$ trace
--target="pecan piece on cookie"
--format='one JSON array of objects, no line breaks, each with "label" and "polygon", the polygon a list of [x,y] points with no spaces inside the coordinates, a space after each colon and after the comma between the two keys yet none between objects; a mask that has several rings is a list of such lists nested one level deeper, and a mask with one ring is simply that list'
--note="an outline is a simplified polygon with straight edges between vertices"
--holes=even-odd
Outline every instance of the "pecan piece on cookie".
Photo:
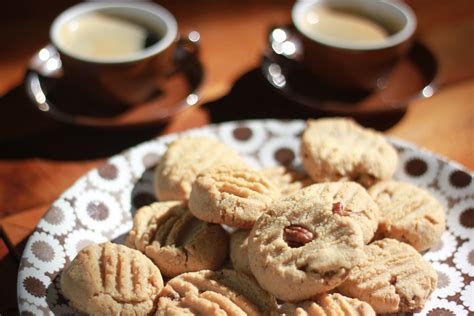
[{"label": "pecan piece on cookie", "polygon": [[300,247],[312,241],[314,237],[314,234],[310,231],[304,227],[299,225],[291,225],[284,228],[284,239],[291,248],[295,248]]},{"label": "pecan piece on cookie", "polygon": [[349,210],[345,210],[344,207],[343,203],[339,202],[335,202],[337,203],[333,203],[332,212],[341,216],[350,216],[352,212]]},{"label": "pecan piece on cookie", "polygon": [[332,201],[324,203],[317,200],[317,196],[310,194],[303,196],[296,194],[275,202],[266,213],[260,216],[252,230],[249,237],[248,253],[250,266],[253,274],[261,286],[279,299],[292,302],[308,299],[318,294],[331,290],[343,282],[351,269],[366,258],[363,252],[364,243],[362,230],[352,218],[343,216],[331,216]]},{"label": "pecan piece on cookie", "polygon": [[363,233],[365,243],[368,243],[373,237],[377,229],[378,223],[380,216],[380,211],[378,206],[363,187],[359,184],[355,182],[327,182],[310,185],[306,187],[289,197],[295,200],[306,199],[312,198],[315,203],[319,203],[324,206],[327,216],[345,217],[349,220],[359,225]]}]

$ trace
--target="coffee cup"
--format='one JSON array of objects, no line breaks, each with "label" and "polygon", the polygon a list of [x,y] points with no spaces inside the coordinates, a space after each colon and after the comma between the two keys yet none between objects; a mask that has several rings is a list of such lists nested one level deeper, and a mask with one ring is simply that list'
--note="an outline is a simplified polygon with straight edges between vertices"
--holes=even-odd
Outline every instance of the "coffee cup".
[{"label": "coffee cup", "polygon": [[[179,66],[178,48],[181,44],[176,21],[172,14],[163,7],[152,3],[140,2],[127,3],[89,2],[73,6],[61,13],[53,22],[50,29],[50,40],[59,53],[64,74],[61,80],[74,87],[77,93],[84,94],[98,104],[129,106],[143,102],[159,89],[159,85]],[[193,51],[197,53],[197,43],[190,43]]]},{"label": "coffee cup", "polygon": [[294,55],[298,57],[299,61],[319,79],[324,82],[330,87],[343,91],[370,91],[383,81],[403,55],[409,50],[417,24],[416,17],[412,10],[405,4],[396,0],[306,0],[296,2],[292,9],[292,23],[301,51]]}]

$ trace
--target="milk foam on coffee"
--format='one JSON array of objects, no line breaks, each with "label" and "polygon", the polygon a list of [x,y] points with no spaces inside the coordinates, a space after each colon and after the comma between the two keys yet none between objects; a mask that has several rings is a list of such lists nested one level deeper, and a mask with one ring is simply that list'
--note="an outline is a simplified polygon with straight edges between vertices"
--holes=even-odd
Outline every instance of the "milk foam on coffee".
[{"label": "milk foam on coffee", "polygon": [[300,22],[300,26],[304,32],[313,37],[334,42],[349,43],[372,43],[383,42],[389,35],[387,30],[381,25],[367,17],[345,10],[341,10],[322,5],[311,7]]},{"label": "milk foam on coffee", "polygon": [[91,13],[76,18],[64,24],[59,31],[59,38],[62,44],[67,50],[84,57],[95,58],[111,58],[124,57],[143,50],[148,33],[146,28],[136,23],[121,18],[99,13]]}]

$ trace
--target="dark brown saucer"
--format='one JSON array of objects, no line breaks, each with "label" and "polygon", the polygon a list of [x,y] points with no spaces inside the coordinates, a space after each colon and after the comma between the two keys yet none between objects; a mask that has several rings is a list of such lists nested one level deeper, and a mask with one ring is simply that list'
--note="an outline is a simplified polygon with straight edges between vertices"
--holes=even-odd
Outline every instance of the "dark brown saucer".
[{"label": "dark brown saucer", "polygon": [[346,115],[361,117],[405,109],[410,102],[418,98],[427,98],[433,95],[437,88],[435,80],[437,72],[437,63],[435,58],[428,48],[419,42],[415,42],[408,54],[398,63],[388,77],[380,79],[375,89],[369,92],[351,93],[333,89],[316,77],[298,61],[302,53],[300,39],[290,26],[272,28],[269,33],[269,47],[263,57],[261,67],[264,76],[272,87],[288,99],[308,109],[333,115]]},{"label": "dark brown saucer", "polygon": [[39,51],[30,61],[30,66],[24,83],[27,94],[32,102],[40,111],[61,122],[69,124],[94,127],[117,128],[143,126],[154,124],[165,121],[174,115],[197,104],[200,100],[199,92],[204,78],[204,69],[196,54],[188,52],[186,48],[182,46],[176,57],[180,60],[178,69],[170,75],[166,81],[160,83],[155,92],[149,99],[142,103],[127,107],[107,106],[100,104],[95,105],[95,100],[90,99],[73,86],[62,80],[61,60],[53,46],[49,45]]}]

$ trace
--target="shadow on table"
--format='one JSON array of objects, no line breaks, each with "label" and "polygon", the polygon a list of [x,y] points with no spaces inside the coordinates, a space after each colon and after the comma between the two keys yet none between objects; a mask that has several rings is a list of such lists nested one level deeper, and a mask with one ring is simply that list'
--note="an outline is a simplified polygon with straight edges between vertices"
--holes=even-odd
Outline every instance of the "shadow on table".
[{"label": "shadow on table", "polygon": [[[231,90],[228,94],[221,98],[203,105],[202,107],[208,111],[212,122],[218,122],[231,121],[237,119],[262,119],[267,118],[290,119],[299,119],[316,118],[334,115],[328,112],[310,110],[300,105],[289,100],[273,89],[262,75],[260,68],[255,68],[241,76],[234,84]],[[395,125],[405,114],[405,110],[394,110],[386,113],[374,114],[356,118],[358,122],[365,126],[371,127],[383,131]]]},{"label": "shadow on table", "polygon": [[[164,124],[148,127],[120,129],[104,129],[79,127],[62,124],[54,120],[37,110],[26,96],[22,86],[18,86],[0,99],[0,159],[11,159],[44,158],[54,160],[87,160],[107,157],[118,153],[129,147],[158,135],[165,128]],[[228,94],[217,100],[202,105],[200,109],[207,111],[213,123],[235,120],[271,118],[290,119],[306,119],[311,116],[315,118],[330,115],[323,112],[310,111],[290,101],[273,89],[263,77],[259,68],[255,68],[244,74],[236,81]],[[395,111],[357,120],[362,124],[381,130],[386,130],[398,122],[404,116],[404,111]]]},{"label": "shadow on table", "polygon": [[151,138],[162,130],[163,125],[137,129],[108,129],[86,128],[62,124],[43,114],[34,107],[25,95],[22,86],[17,86],[0,99],[0,159],[22,159],[39,157],[55,160],[87,160],[107,157],[122,151],[127,148]]}]

